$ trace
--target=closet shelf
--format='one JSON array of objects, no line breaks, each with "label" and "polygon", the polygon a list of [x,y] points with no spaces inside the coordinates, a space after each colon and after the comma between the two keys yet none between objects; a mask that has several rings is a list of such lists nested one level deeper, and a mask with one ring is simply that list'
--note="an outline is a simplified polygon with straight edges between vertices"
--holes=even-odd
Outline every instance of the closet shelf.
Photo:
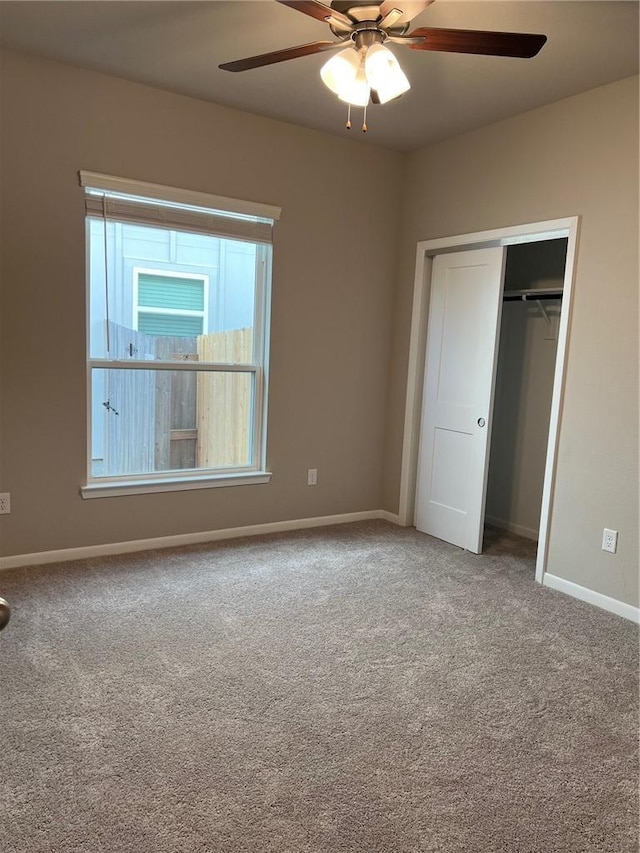
[{"label": "closet shelf", "polygon": [[541,288],[537,289],[530,289],[503,291],[503,300],[508,301],[534,301],[544,299],[561,299],[563,294],[563,288]]}]

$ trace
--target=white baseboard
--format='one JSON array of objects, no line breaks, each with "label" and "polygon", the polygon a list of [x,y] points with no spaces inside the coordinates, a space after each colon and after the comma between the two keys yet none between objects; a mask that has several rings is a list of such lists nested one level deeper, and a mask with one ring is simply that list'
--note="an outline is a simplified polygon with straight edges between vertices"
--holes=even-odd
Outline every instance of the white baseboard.
[{"label": "white baseboard", "polygon": [[492,516],[486,515],[485,520],[486,523],[494,527],[500,528],[532,540],[537,541],[539,537],[539,531],[536,529],[530,528]]},{"label": "white baseboard", "polygon": [[307,518],[260,524],[248,526],[113,543],[0,557],[0,570],[26,566],[30,566],[103,556],[205,543],[228,539],[354,522],[379,519],[399,524],[398,516],[384,510],[372,510],[337,515]]},{"label": "white baseboard", "polygon": [[393,524],[400,526],[407,526],[401,524],[399,514],[389,512],[385,510],[378,510],[374,517],[378,519],[387,521]]},{"label": "white baseboard", "polygon": [[640,625],[640,608],[630,605],[551,574],[545,573],[542,584],[622,617]]}]

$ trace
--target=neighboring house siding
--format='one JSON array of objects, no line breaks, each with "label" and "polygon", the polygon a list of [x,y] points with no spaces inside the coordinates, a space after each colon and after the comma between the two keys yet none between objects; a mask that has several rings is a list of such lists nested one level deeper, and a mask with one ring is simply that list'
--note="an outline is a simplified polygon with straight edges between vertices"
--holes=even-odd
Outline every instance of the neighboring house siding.
[{"label": "neighboring house siding", "polygon": [[[208,276],[209,281],[207,313],[209,322],[205,332],[221,331],[253,326],[253,300],[255,257],[255,245],[203,235],[109,222],[106,226],[107,240],[106,260],[109,272],[108,290],[110,294],[109,317],[114,323],[131,328],[134,311],[132,296],[132,284],[135,267],[141,267],[159,272],[165,271]],[[90,260],[92,281],[98,285],[93,290],[92,299],[104,301],[105,283],[104,223],[97,219],[90,222],[92,244],[102,249],[93,252]]]}]

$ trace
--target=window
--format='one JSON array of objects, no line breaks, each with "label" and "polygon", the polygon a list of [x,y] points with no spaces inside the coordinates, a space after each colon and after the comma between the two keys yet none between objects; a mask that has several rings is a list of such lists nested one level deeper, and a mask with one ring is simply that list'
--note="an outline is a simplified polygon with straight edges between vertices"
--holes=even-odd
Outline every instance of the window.
[{"label": "window", "polygon": [[83,172],[79,175],[86,194],[88,301],[89,460],[83,497],[269,481],[265,458],[268,348],[272,224],[280,216],[278,208]]}]

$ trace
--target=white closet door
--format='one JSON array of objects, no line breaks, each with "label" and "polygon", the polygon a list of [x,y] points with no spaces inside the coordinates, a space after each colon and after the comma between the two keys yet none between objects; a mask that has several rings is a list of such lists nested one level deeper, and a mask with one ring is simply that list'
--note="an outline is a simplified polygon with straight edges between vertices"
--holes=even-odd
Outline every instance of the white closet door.
[{"label": "white closet door", "polygon": [[493,400],[506,251],[501,247],[437,255],[433,264],[428,328],[416,502],[416,529],[476,553],[481,553]]}]

